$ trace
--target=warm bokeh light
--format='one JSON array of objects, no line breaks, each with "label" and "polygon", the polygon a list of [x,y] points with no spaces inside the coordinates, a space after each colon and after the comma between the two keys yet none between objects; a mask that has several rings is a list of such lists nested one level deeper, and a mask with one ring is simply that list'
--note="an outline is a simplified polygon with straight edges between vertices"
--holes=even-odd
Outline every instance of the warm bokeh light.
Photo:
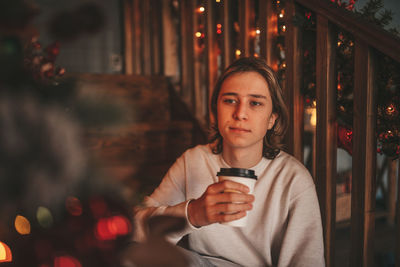
[{"label": "warm bokeh light", "polygon": [[217,3],[220,3],[222,1],[220,0],[216,0]]},{"label": "warm bokeh light", "polygon": [[36,217],[39,224],[40,225],[44,228],[48,228],[52,226],[53,222],[53,217],[49,209],[41,206],[37,210]]},{"label": "warm bokeh light", "polygon": [[198,12],[201,13],[203,13],[205,10],[206,9],[202,6],[198,8]]},{"label": "warm bokeh light", "polygon": [[95,235],[98,240],[103,240],[101,241],[109,240],[113,240],[117,238],[118,236],[122,236],[128,234],[131,230],[131,225],[129,221],[126,217],[119,215],[120,216],[116,216],[105,218],[100,219],[97,224],[95,230]]},{"label": "warm bokeh light", "polygon": [[23,216],[19,215],[17,215],[15,219],[14,225],[16,230],[19,234],[24,235],[30,234],[31,228],[31,226],[29,220]]},{"label": "warm bokeh light", "polygon": [[11,262],[12,260],[12,254],[10,248],[4,243],[0,241],[0,263],[5,262]]},{"label": "warm bokeh light", "polygon": [[317,115],[316,108],[312,108],[311,118],[310,119],[310,123],[312,126],[316,126],[317,122]]},{"label": "warm bokeh light", "polygon": [[240,56],[241,54],[241,52],[238,48],[235,52],[236,56]]},{"label": "warm bokeh light", "polygon": [[67,197],[65,205],[66,205],[66,208],[69,213],[74,216],[79,216],[81,215],[83,210],[82,205],[79,199],[75,197],[71,196]]},{"label": "warm bokeh light", "polygon": [[198,39],[199,38],[202,36],[202,33],[200,32],[196,32],[195,35]]},{"label": "warm bokeh light", "polygon": [[284,24],[282,27],[282,31],[285,32],[286,30],[286,26]]},{"label": "warm bokeh light", "polygon": [[54,267],[82,267],[81,263],[78,260],[73,257],[69,256],[59,256],[55,258],[54,263]]},{"label": "warm bokeh light", "polygon": [[259,29],[256,29],[256,33],[258,36],[261,32]]},{"label": "warm bokeh light", "polygon": [[110,230],[110,232],[116,235],[125,235],[129,233],[131,229],[130,223],[128,219],[126,217],[122,216],[113,216],[115,217],[111,217],[108,221],[108,227]]}]

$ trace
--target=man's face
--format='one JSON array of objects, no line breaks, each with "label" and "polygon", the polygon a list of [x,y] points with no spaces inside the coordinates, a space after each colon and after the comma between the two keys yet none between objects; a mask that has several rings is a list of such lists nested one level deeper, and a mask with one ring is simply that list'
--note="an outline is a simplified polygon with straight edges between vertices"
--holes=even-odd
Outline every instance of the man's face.
[{"label": "man's face", "polygon": [[263,139],[267,131],[273,127],[277,116],[272,111],[272,100],[269,91],[268,85],[264,78],[259,74],[255,72],[244,72],[235,74],[226,79],[223,83],[220,90],[217,103],[218,128],[223,139],[223,147],[229,146],[234,149],[255,149],[255,151],[262,149],[263,143]]}]

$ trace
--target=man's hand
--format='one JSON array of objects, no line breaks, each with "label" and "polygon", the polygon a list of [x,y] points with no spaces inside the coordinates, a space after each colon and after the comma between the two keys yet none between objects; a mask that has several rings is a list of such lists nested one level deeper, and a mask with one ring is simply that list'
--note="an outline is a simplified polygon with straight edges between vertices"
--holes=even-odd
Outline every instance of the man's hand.
[{"label": "man's hand", "polygon": [[197,199],[190,202],[188,208],[188,218],[191,224],[197,227],[208,225],[214,223],[229,222],[246,216],[246,212],[252,209],[252,203],[254,200],[254,196],[248,194],[249,188],[242,184],[227,180],[221,182],[215,183],[209,186],[200,198]]}]

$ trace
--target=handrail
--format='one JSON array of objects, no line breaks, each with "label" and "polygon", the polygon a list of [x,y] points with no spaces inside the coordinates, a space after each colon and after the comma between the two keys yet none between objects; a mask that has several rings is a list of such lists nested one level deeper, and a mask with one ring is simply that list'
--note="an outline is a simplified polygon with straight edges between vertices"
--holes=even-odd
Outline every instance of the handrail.
[{"label": "handrail", "polygon": [[[352,191],[352,226],[352,254],[350,258],[351,266],[373,266],[374,221],[376,216],[375,201],[376,139],[375,135],[376,121],[375,95],[377,91],[375,73],[377,69],[375,52],[380,52],[400,63],[400,38],[382,29],[352,12],[339,7],[327,0],[285,0],[285,75],[283,87],[289,110],[290,124],[286,138],[287,151],[301,161],[303,153],[302,136],[304,129],[304,103],[301,91],[303,72],[302,30],[293,22],[297,6],[305,7],[316,14],[316,88],[317,118],[314,159],[312,173],[315,179],[320,206],[324,232],[326,266],[335,266],[336,192],[337,125],[336,98],[337,85],[336,60],[336,49],[339,29],[345,30],[354,36],[354,109]],[[197,1],[187,0],[173,1],[178,4],[179,11],[178,38],[174,39],[179,44],[177,74],[175,88],[202,127],[206,128],[209,124],[208,117],[208,101],[219,70],[223,69],[234,60],[234,54],[244,56],[253,54],[255,41],[251,35],[254,25],[259,27],[260,32],[258,56],[264,58],[273,69],[278,69],[278,59],[272,50],[278,39],[278,17],[274,9],[272,0],[259,0],[257,7],[254,0],[221,1],[217,10],[214,1],[205,1],[205,12],[200,15],[205,24],[203,31],[205,38],[202,43],[203,49],[200,55],[197,41],[194,37],[198,28],[198,18],[195,10]],[[154,28],[143,24],[143,16],[152,15],[152,20],[162,20],[155,12],[146,11],[147,6],[141,0],[124,0],[127,10],[125,15],[126,35],[126,48],[133,51],[126,51],[126,71],[141,74],[152,66],[158,66],[157,62],[163,63],[162,57],[166,48],[151,46],[150,43],[166,37]],[[215,14],[220,14],[223,32],[219,41],[215,34]],[[400,266],[400,219],[398,219],[397,228],[396,266]],[[239,26],[236,36],[231,27],[233,23],[234,10],[238,12]],[[142,53],[145,43],[155,51]],[[152,35],[140,36],[139,32],[152,30]],[[397,201],[397,217],[400,218],[400,201]],[[254,16],[257,8],[259,17],[257,26]],[[219,56],[214,48],[219,45],[222,50]],[[151,0],[155,3],[164,3],[169,1]],[[238,43],[236,37],[241,38]]]},{"label": "handrail", "polygon": [[[344,29],[354,35],[355,38],[358,38],[364,42],[397,61],[400,62],[400,38],[382,29],[376,25],[364,19],[352,12],[339,7],[332,3],[333,2],[318,0],[295,0],[296,2],[313,11],[327,18],[331,22]],[[352,24],[352,28],[348,26]]]}]

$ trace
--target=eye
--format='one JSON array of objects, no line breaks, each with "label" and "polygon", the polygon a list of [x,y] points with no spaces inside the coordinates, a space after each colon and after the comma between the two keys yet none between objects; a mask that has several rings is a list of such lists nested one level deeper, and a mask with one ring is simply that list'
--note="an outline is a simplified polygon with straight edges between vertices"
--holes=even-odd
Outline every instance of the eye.
[{"label": "eye", "polygon": [[223,98],[223,102],[229,104],[234,104],[238,102],[234,99],[229,98],[225,98],[224,100]]},{"label": "eye", "polygon": [[259,106],[263,105],[263,103],[258,101],[251,101],[250,104],[252,106]]}]

